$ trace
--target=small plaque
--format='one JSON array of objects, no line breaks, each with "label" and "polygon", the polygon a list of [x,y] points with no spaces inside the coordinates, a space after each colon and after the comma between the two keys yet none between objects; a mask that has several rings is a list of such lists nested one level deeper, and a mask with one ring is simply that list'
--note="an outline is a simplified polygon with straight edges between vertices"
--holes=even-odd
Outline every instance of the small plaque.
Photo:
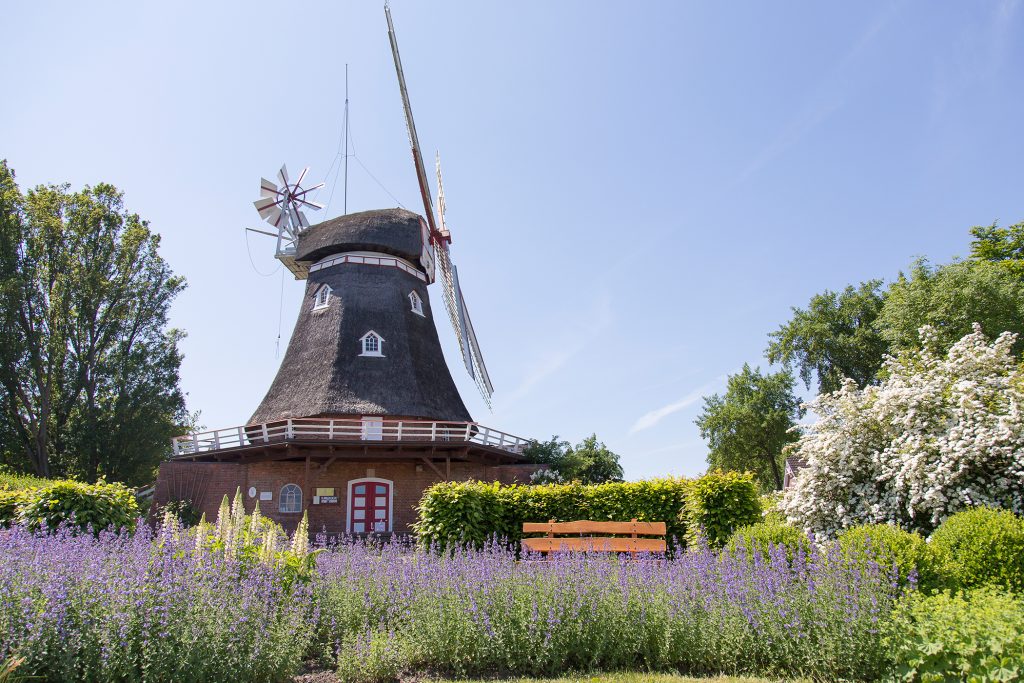
[{"label": "small plaque", "polygon": [[328,488],[316,488],[315,496],[328,497],[336,495],[334,487]]},{"label": "small plaque", "polygon": [[262,491],[259,495],[259,500],[264,501],[270,501],[273,499],[272,492],[268,491]]},{"label": "small plaque", "polygon": [[255,498],[257,493],[257,489],[254,487],[250,487],[248,490],[248,494],[249,498]]},{"label": "small plaque", "polygon": [[331,496],[318,496],[314,498],[314,504],[338,504],[338,497],[334,495]]}]

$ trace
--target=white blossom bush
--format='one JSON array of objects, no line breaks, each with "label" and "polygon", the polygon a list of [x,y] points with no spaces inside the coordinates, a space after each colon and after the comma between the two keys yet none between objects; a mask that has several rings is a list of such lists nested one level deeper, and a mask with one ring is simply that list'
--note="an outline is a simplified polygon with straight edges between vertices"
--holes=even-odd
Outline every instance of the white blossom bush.
[{"label": "white blossom bush", "polygon": [[908,530],[931,531],[947,517],[965,508],[982,505],[1007,508],[1020,515],[1024,510],[1024,374],[1011,348],[1017,336],[1006,332],[990,344],[976,323],[973,331],[942,354],[933,327],[920,328],[922,349],[886,359],[879,385],[859,389],[849,379],[838,392],[821,395],[807,406],[820,416],[817,422],[806,429],[792,451],[807,463],[779,505],[789,521],[820,537],[833,537],[839,530],[861,523],[892,523]]}]

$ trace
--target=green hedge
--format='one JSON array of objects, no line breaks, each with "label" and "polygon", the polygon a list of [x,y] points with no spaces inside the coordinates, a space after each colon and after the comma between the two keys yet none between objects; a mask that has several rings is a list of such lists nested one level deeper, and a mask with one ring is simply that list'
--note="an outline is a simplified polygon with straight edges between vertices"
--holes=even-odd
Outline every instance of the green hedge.
[{"label": "green hedge", "polygon": [[112,527],[116,529],[133,528],[139,515],[139,508],[132,490],[119,483],[107,483],[87,484],[71,481],[59,481],[44,487],[26,491],[24,500],[17,508],[17,520],[34,530],[44,529],[53,530],[64,521],[82,530],[91,528],[96,532]]},{"label": "green hedge", "polygon": [[863,524],[846,529],[837,538],[845,557],[854,562],[873,561],[887,571],[895,567],[898,572],[901,583],[905,585],[909,582],[911,572],[915,572],[917,586],[925,591],[943,588],[946,582],[938,554],[917,532],[909,532],[890,524]]},{"label": "green hedge", "polygon": [[726,551],[731,553],[742,552],[747,553],[751,558],[755,553],[759,553],[765,558],[769,557],[772,549],[776,546],[781,545],[785,547],[788,561],[792,561],[798,551],[809,552],[811,547],[809,539],[802,530],[784,523],[774,518],[766,518],[765,520],[736,530],[732,535],[726,545]]},{"label": "green hedge", "polygon": [[685,507],[681,512],[685,525],[687,544],[694,545],[702,538],[711,548],[719,548],[725,543],[736,529],[760,522],[762,514],[759,489],[752,472],[728,472],[714,471],[691,482],[687,492]]},{"label": "green hedge", "polygon": [[679,478],[664,478],[633,482],[622,482],[587,485],[577,483],[530,486],[475,482],[444,482],[428,488],[418,507],[418,521],[413,526],[422,543],[443,549],[456,545],[469,544],[479,548],[495,536],[517,542],[522,538],[522,522],[589,520],[600,521],[666,521],[669,543],[686,537],[686,521],[681,515],[691,481]]},{"label": "green hedge", "polygon": [[980,507],[958,513],[945,520],[930,536],[930,545],[940,556],[954,587],[969,588],[987,585],[994,585],[1024,593],[1024,520],[1007,510]]}]

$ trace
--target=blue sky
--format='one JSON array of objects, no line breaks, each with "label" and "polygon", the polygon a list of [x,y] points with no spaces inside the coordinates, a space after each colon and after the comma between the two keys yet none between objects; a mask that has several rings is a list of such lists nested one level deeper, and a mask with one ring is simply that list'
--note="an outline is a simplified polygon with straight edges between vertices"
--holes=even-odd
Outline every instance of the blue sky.
[{"label": "blue sky", "polygon": [[[476,420],[522,436],[579,440],[593,432],[621,456],[628,478],[697,473],[705,467],[705,448],[693,423],[703,396],[723,389],[726,376],[748,362],[762,365],[766,336],[815,293],[872,278],[892,278],[918,255],[941,262],[967,252],[971,225],[1024,221],[1024,10],[1021,2],[659,3],[558,2],[470,3],[394,1],[392,7],[421,142],[428,157],[441,151],[454,257],[496,390],[494,412],[489,414],[462,368],[453,335],[442,316],[437,323],[453,375]],[[173,308],[173,324],[187,331],[182,381],[191,408],[209,428],[239,425],[248,418],[272,380],[296,313],[303,285],[279,274],[269,240],[243,231],[261,225],[253,208],[260,176],[308,165],[317,182],[336,164],[344,101],[344,64],[349,63],[353,152],[349,165],[349,211],[402,205],[421,211],[380,2],[276,3],[8,3],[5,8],[4,103],[0,110],[0,152],[18,172],[19,184],[112,182],[125,192],[127,205],[163,235],[163,254],[190,285]],[[327,209],[319,219],[342,213],[340,182]]]}]

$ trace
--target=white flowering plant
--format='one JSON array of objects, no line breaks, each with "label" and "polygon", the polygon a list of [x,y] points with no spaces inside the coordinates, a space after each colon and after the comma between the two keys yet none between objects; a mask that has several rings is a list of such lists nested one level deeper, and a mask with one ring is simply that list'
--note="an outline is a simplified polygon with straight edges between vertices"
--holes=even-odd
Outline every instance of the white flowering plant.
[{"label": "white flowering plant", "polygon": [[793,446],[793,453],[807,462],[779,505],[789,521],[820,537],[833,537],[841,530],[861,523],[892,523],[908,530],[930,532],[951,514],[970,507],[993,506],[1024,513],[1024,372],[1012,350],[1017,335],[1005,332],[990,344],[978,324],[944,354],[934,329],[927,326],[920,329],[921,348],[886,359],[879,384],[860,389],[849,379],[839,391],[820,395],[808,405],[819,417]]}]

